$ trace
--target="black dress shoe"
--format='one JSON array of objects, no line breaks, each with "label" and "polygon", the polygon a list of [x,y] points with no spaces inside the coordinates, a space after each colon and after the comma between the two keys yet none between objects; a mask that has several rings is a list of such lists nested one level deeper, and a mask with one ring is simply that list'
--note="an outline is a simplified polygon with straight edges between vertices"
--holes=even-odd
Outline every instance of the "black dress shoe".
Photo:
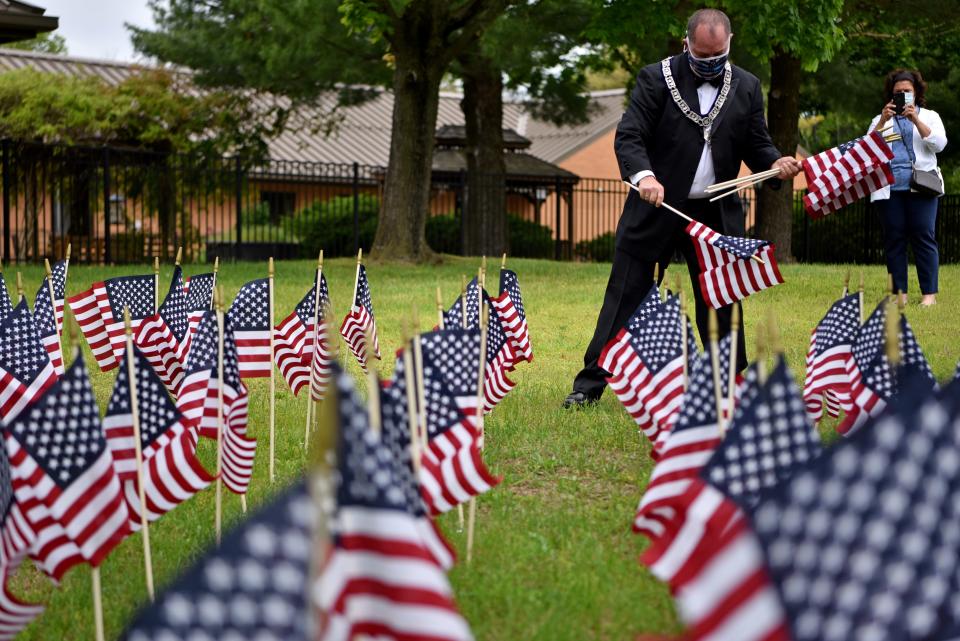
[{"label": "black dress shoe", "polygon": [[596,403],[599,399],[588,397],[585,393],[574,391],[566,397],[563,403],[563,408],[569,408],[573,407],[580,408],[590,404]]}]

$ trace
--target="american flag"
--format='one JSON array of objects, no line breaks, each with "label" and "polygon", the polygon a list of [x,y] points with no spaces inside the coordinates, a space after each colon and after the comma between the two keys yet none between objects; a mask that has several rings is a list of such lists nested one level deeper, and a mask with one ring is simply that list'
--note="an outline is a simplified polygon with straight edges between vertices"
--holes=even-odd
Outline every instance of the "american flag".
[{"label": "american flag", "polygon": [[[848,435],[862,426],[867,418],[879,415],[889,402],[897,396],[899,390],[897,372],[887,359],[885,348],[886,303],[881,303],[858,331],[852,347],[852,357],[847,360],[847,375],[850,382],[851,396],[853,406],[837,429],[841,434]],[[931,389],[936,386],[936,381],[906,317],[901,314],[899,325],[899,347],[902,365],[920,371]]]},{"label": "american flag", "polygon": [[69,298],[68,302],[101,370],[109,371],[123,362],[126,346],[123,311],[125,306],[130,310],[133,331],[135,335],[143,321],[155,314],[155,288],[154,275],[147,275],[119,277],[94,283],[87,291]]},{"label": "american flag", "polygon": [[61,527],[68,540],[78,548],[81,557],[95,567],[129,534],[129,515],[118,477],[115,473],[112,456],[101,429],[99,411],[83,360],[79,357],[60,379],[40,398],[6,426],[6,448],[15,475],[26,481],[26,485],[17,489],[17,500],[24,504],[36,498],[45,507],[50,518]]},{"label": "american flag", "polygon": [[479,330],[445,329],[420,335],[424,371],[430,369],[445,383],[449,391],[454,397],[458,407],[471,422],[472,426],[477,427],[479,365],[480,357],[480,334]]},{"label": "american flag", "polygon": [[[672,428],[665,439],[649,481],[636,513],[632,529],[656,541],[666,530],[666,526],[678,515],[674,504],[684,493],[711,455],[721,438],[717,414],[712,362],[709,349],[696,360],[691,372],[687,392],[683,397],[680,411]],[[731,349],[731,337],[727,336],[719,341],[721,394],[726,399],[727,375]]]},{"label": "american flag", "polygon": [[491,299],[491,303],[499,315],[504,326],[504,330],[510,339],[511,345],[517,360],[525,360],[529,362],[533,360],[533,352],[529,337],[529,332],[517,274],[511,270],[501,269],[500,276],[500,293],[497,298]]},{"label": "american flag", "polygon": [[[63,323],[63,310],[67,271],[67,265],[65,261],[59,261],[51,268],[52,280],[45,277],[35,297],[33,314],[41,342],[46,350],[57,374],[62,375],[64,368],[60,339]],[[55,301],[51,301],[51,293],[48,282],[52,282]],[[9,299],[6,299],[9,306]]]},{"label": "american flag", "polygon": [[[767,241],[722,235],[699,222],[691,222],[685,230],[691,237],[700,267],[699,284],[704,299],[711,307],[718,309],[743,299],[752,294],[783,283],[774,255],[774,246]],[[763,263],[753,260],[754,255],[762,259]]]},{"label": "american flag", "polygon": [[362,368],[366,371],[366,334],[368,330],[372,337],[373,345],[370,350],[377,359],[381,358],[376,328],[376,323],[372,303],[370,290],[364,266],[359,264],[357,275],[356,292],[350,312],[346,316],[341,324],[340,331]]},{"label": "american flag", "polygon": [[[232,325],[224,318],[223,380],[223,401],[222,416],[225,428],[222,435],[222,475],[224,483],[230,490],[238,494],[245,494],[252,474],[257,441],[246,436],[248,412],[248,390],[240,378],[237,351]],[[205,437],[217,439],[219,392],[221,383],[218,378],[219,334],[216,312],[206,312],[193,339],[183,382],[177,400],[177,407],[192,427]]]},{"label": "american flag", "polygon": [[[323,398],[331,373],[331,366],[335,359],[335,351],[329,340],[327,316],[330,308],[330,299],[325,275],[320,273],[319,314],[316,307],[317,303],[316,280],[314,285],[301,300],[291,314],[275,327],[275,358],[278,368],[296,397],[301,388],[310,382],[312,365],[314,370],[312,396],[315,401]],[[319,325],[315,324],[319,317]]]},{"label": "american flag", "polygon": [[6,284],[5,279],[2,272],[0,272],[0,319],[6,317],[13,309],[10,296]]},{"label": "american flag", "polygon": [[[956,418],[928,393],[905,399],[902,413],[890,412],[849,440],[826,450],[817,460],[768,493],[751,512],[752,534],[747,526],[733,534],[683,598],[698,615],[698,625],[691,637],[746,640],[777,638],[805,641],[836,639],[940,639],[937,628],[954,595],[950,588],[956,579],[960,539],[960,436],[954,427]],[[706,634],[706,623],[712,623],[713,635]],[[768,597],[770,581],[776,589]]]},{"label": "american flag", "polygon": [[44,606],[25,603],[12,594],[8,589],[7,582],[11,571],[16,568],[34,541],[36,536],[31,526],[27,522],[19,504],[15,501],[10,465],[4,448],[0,446],[0,539],[3,543],[0,547],[0,640],[12,639],[44,610]]},{"label": "american flag", "polygon": [[831,400],[850,411],[850,384],[847,375],[847,362],[851,356],[853,341],[860,327],[860,293],[855,293],[844,297],[834,303],[812,332],[806,362],[806,372],[803,395],[811,419],[817,421],[821,418],[824,400],[829,404]]},{"label": "american flag", "polygon": [[510,340],[505,330],[502,318],[496,313],[486,292],[482,293],[488,308],[488,318],[485,356],[484,383],[484,410],[487,414],[494,409],[511,390],[517,384],[509,378],[508,374],[515,369],[516,357]]},{"label": "american flag", "polygon": [[481,296],[478,281],[475,276],[468,284],[462,296],[457,298],[444,315],[444,328],[449,329],[460,328],[479,329],[480,315],[480,304]]},{"label": "american flag", "polygon": [[[500,479],[491,474],[482,460],[479,434],[460,410],[455,399],[434,368],[424,368],[424,391],[426,406],[417,410],[425,414],[427,430],[427,444],[421,443],[421,459],[419,481],[423,499],[432,515],[442,514],[472,498],[488,491],[498,484]],[[410,446],[406,375],[404,361],[398,358],[395,372],[383,402],[384,426],[384,440],[396,451],[409,450]]]},{"label": "american flag", "polygon": [[205,313],[214,309],[213,301],[216,278],[216,273],[204,273],[185,278],[184,284],[184,293],[186,297],[186,304],[188,323],[188,334],[191,338],[195,333]]},{"label": "american flag", "polygon": [[371,638],[454,640],[473,639],[468,626],[457,610],[446,575],[426,544],[416,514],[419,495],[404,489],[400,475],[401,463],[370,428],[365,409],[348,376],[335,376],[339,401],[339,435],[336,511],[333,521],[334,546],[313,591],[325,618],[325,626],[316,638],[331,641]]},{"label": "american flag", "polygon": [[57,374],[40,339],[38,330],[24,299],[0,322],[0,415],[2,424],[6,425],[18,415],[26,406],[42,396],[57,379]]},{"label": "american flag", "polygon": [[[669,431],[679,410],[684,393],[684,362],[681,317],[678,299],[673,298],[666,304],[661,304],[657,287],[653,286],[625,327],[604,347],[599,360],[600,367],[611,374],[606,381],[640,429],[653,443],[661,431]],[[688,360],[697,356],[696,344],[691,345],[693,331],[687,319],[682,320],[687,323]]]},{"label": "american flag", "polygon": [[880,133],[875,131],[867,135],[807,158],[802,163],[808,185],[808,192],[804,198],[805,211],[813,218],[821,218],[893,182],[893,176],[888,164],[894,155]]},{"label": "american flag", "polygon": [[763,492],[775,486],[817,457],[822,451],[819,435],[808,420],[802,399],[784,360],[781,356],[774,370],[763,384],[758,384],[755,366],[750,371],[750,384],[722,441],[676,506],[683,516],[675,521],[675,530],[660,540],[669,540],[669,544],[651,546],[642,557],[657,577],[669,583],[674,590],[681,590],[684,582],[695,576],[708,557],[703,552],[729,527],[743,516],[742,509],[749,510],[758,502]]},{"label": "american flag", "polygon": [[144,320],[134,332],[134,341],[169,391],[175,395],[183,379],[185,362],[189,349],[190,337],[188,331],[188,322],[186,298],[183,292],[182,268],[178,264],[175,268],[167,295],[155,314]]},{"label": "american flag", "polygon": [[270,334],[272,330],[270,323],[270,278],[266,278],[247,282],[239,291],[227,314],[235,331],[241,378],[269,377],[273,366],[270,353]]},{"label": "american flag", "polygon": [[[134,364],[137,382],[137,395],[145,497],[147,501],[147,518],[153,521],[209,485],[215,479],[203,467],[196,455],[196,432],[187,427],[184,419],[169,396],[164,385],[140,351],[134,346]],[[136,464],[129,368],[126,363],[120,368],[102,424],[107,443],[111,450],[115,469],[122,484],[130,515],[132,530],[140,526],[139,492],[136,483]]]},{"label": "american flag", "polygon": [[317,511],[305,481],[299,481],[225,535],[221,545],[211,550],[159,595],[155,603],[144,606],[122,636],[129,641],[160,641],[164,639],[242,639],[308,641],[311,637],[309,594],[310,576],[317,562],[313,534]]}]

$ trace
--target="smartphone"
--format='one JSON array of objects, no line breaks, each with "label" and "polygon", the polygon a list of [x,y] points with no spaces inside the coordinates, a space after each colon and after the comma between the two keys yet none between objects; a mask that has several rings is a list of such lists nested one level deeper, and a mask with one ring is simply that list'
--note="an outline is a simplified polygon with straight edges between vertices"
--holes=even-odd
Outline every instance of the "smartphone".
[{"label": "smartphone", "polygon": [[906,92],[899,92],[893,94],[893,100],[895,107],[895,115],[902,115],[906,104]]}]

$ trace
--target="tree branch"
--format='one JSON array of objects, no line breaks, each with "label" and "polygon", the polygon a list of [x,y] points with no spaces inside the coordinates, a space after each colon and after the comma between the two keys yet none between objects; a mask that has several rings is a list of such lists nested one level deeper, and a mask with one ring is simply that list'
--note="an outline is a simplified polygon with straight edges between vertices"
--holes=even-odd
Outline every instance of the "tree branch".
[{"label": "tree branch", "polygon": [[374,5],[392,21],[396,22],[399,18],[399,16],[396,12],[391,3],[390,0],[365,0],[370,4]]},{"label": "tree branch", "polygon": [[450,42],[445,53],[450,60],[455,59],[469,46],[475,42],[481,31],[491,24],[509,4],[518,0],[474,0],[457,12],[461,19],[452,18],[444,30],[445,40],[459,29],[461,33]]}]

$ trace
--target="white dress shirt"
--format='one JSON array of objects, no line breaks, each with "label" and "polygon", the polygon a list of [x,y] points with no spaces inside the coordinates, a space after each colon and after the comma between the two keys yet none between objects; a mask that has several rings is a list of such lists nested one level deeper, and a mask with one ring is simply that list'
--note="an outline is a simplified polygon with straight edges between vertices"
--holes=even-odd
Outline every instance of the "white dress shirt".
[{"label": "white dress shirt", "polygon": [[[704,198],[708,195],[705,190],[706,187],[716,182],[712,155],[709,142],[705,142],[694,179],[688,197],[693,198]],[[703,83],[697,88],[700,115],[705,116],[713,107],[720,88],[709,83]],[[654,175],[652,171],[644,170],[629,177],[632,184],[637,185],[639,181],[645,177]]]},{"label": "white dress shirt", "polygon": [[[914,166],[919,170],[936,171],[941,177],[941,189],[943,185],[942,174],[937,164],[936,154],[942,151],[948,142],[942,120],[938,113],[924,107],[918,107],[917,113],[919,120],[930,128],[930,133],[926,138],[922,138],[916,125],[909,123],[913,128],[912,138],[914,155],[916,159]],[[890,198],[890,188],[887,186],[873,192],[870,197],[871,202]],[[872,121],[868,129],[868,133],[874,130],[881,116],[877,115]]]}]

